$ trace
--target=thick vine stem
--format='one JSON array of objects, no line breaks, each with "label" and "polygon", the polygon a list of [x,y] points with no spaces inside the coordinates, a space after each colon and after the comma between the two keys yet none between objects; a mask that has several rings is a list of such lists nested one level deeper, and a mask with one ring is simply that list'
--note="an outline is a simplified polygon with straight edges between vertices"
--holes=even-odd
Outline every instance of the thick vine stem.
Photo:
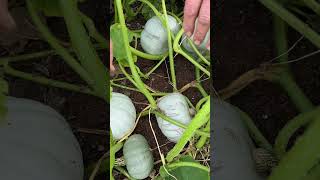
[{"label": "thick vine stem", "polygon": [[[305,112],[312,109],[313,105],[300,88],[296,83],[293,78],[290,72],[289,66],[285,64],[285,67],[280,75],[278,79],[278,81],[283,88],[288,94],[291,99],[296,106],[301,112]],[[282,21],[279,17],[275,16],[274,17],[274,27],[275,43],[277,54],[279,55],[288,50],[287,31],[287,26],[284,21]],[[284,55],[279,58],[279,62],[287,62],[288,60],[288,55]]]},{"label": "thick vine stem", "polygon": [[130,46],[130,49],[132,53],[136,55],[145,59],[152,60],[161,60],[163,57],[168,56],[166,54],[162,55],[153,55],[142,52]]},{"label": "thick vine stem", "polygon": [[286,153],[286,149],[290,138],[294,132],[300,128],[300,127],[305,126],[317,117],[320,116],[320,107],[318,107],[313,110],[299,115],[294,118],[286,124],[284,128],[283,127],[276,138],[275,143],[274,150],[279,159],[281,159],[284,155]]},{"label": "thick vine stem", "polygon": [[319,48],[320,48],[320,35],[317,33],[311,28],[306,24],[286,9],[279,3],[274,0],[259,0],[260,2],[272,12],[277,15],[286,22],[293,28],[303,35],[308,39],[316,46]]},{"label": "thick vine stem", "polygon": [[122,5],[121,0],[116,0],[117,10],[117,12],[119,16],[119,22],[120,22],[123,39],[125,45],[124,47],[126,52],[127,58],[132,74],[133,78],[135,81],[137,88],[145,95],[152,107],[152,108],[156,108],[157,106],[156,101],[155,101],[150,93],[145,86],[140,77],[135,66],[132,55],[130,50],[130,46],[128,38],[128,33],[125,22]]},{"label": "thick vine stem", "polygon": [[85,25],[88,31],[90,36],[93,38],[99,43],[103,45],[107,45],[108,43],[108,42],[103,35],[100,34],[97,30],[93,21],[87,16],[83,13],[81,12],[79,12],[81,17],[81,19]]},{"label": "thick vine stem", "polygon": [[58,54],[63,57],[63,58],[66,62],[75,72],[79,74],[82,79],[87,82],[90,87],[92,87],[93,86],[95,82],[85,69],[78,63],[76,59],[75,59],[70,55],[66,49],[60,45],[58,40],[51,34],[49,30],[41,21],[39,17],[36,12],[35,8],[32,2],[33,1],[26,1],[29,12],[32,19],[35,24],[36,25],[43,36],[52,47],[57,53]]},{"label": "thick vine stem", "polygon": [[319,158],[320,152],[319,154],[320,144],[319,138],[320,132],[320,120],[319,115],[317,115],[315,121],[313,121],[302,136],[297,139],[295,145],[291,149],[281,160],[279,163],[279,165],[274,168],[268,180],[300,180],[304,178],[313,167],[319,163]]},{"label": "thick vine stem", "polygon": [[50,79],[32,74],[19,71],[12,68],[8,65],[5,65],[4,68],[4,72],[9,75],[23,79],[35,82],[41,84],[54,87],[72,91],[81,93],[97,96],[99,96],[92,91],[88,88],[86,87],[79,86],[72,84],[51,79]]},{"label": "thick vine stem", "polygon": [[174,62],[173,52],[171,36],[171,32],[168,21],[168,17],[165,2],[165,0],[162,0],[162,5],[163,13],[165,18],[164,22],[167,32],[169,52],[169,56],[170,70],[171,79],[174,91],[177,91],[177,86],[175,70],[174,65],[175,67]]},{"label": "thick vine stem", "polygon": [[[170,118],[163,114],[157,111],[156,111],[151,112],[155,115],[160,117],[166,121],[181,128],[186,129],[187,129],[187,126]],[[210,137],[210,133],[208,132],[207,132],[200,130],[196,130],[195,133],[199,135],[201,135],[205,137]]]},{"label": "thick vine stem", "polygon": [[102,97],[108,97],[110,93],[108,92],[110,88],[106,85],[109,81],[109,74],[106,67],[104,66],[97,53],[93,47],[89,37],[82,22],[81,15],[77,7],[77,1],[73,1],[59,0],[60,4],[60,8],[63,14],[65,20],[72,44],[75,49],[76,54],[78,57],[81,63],[89,73],[92,77],[94,79],[95,83],[93,87],[94,91],[98,93]]},{"label": "thick vine stem", "polygon": [[[196,145],[196,148],[199,149],[200,149],[206,144],[208,137],[202,136],[201,136]],[[206,131],[210,131],[210,120],[208,120],[208,122],[204,129],[202,130]]]},{"label": "thick vine stem", "polygon": [[200,110],[195,116],[192,120],[191,122],[185,130],[183,134],[178,142],[168,153],[166,158],[168,162],[174,161],[173,160],[174,158],[178,156],[183,149],[187,143],[192,137],[197,129],[198,129],[204,125],[210,118],[206,118],[206,117],[210,117],[210,97]]},{"label": "thick vine stem", "polygon": [[110,178],[113,179],[115,178],[113,176],[112,173],[115,163],[115,156],[116,152],[117,152],[123,147],[123,143],[121,142],[118,143],[114,145],[110,148]]},{"label": "thick vine stem", "polygon": [[320,3],[315,0],[301,0],[311,9],[319,16],[320,16]]},{"label": "thick vine stem", "polygon": [[178,162],[176,163],[172,163],[167,165],[168,169],[172,170],[176,168],[183,167],[187,167],[185,166],[190,167],[197,168],[205,171],[209,173],[210,171],[210,169],[209,168],[198,163],[192,162]]},{"label": "thick vine stem", "polygon": [[[24,61],[35,60],[38,58],[55,55],[57,55],[57,52],[54,50],[44,50],[44,51],[32,53],[19,55],[14,56],[2,57],[0,59],[0,65],[3,65],[7,63],[14,63]],[[107,48],[106,45],[95,44],[94,46],[96,50],[102,50]],[[70,49],[66,49],[70,52],[74,52],[75,51],[71,48],[68,48]]]},{"label": "thick vine stem", "polygon": [[205,73],[206,75],[210,76],[210,72],[199,64],[196,60],[195,60],[182,50],[179,44],[180,39],[182,36],[184,32],[183,27],[177,34],[174,40],[173,47],[175,52],[176,52],[182,55],[187,59],[195,66]]},{"label": "thick vine stem", "polygon": [[267,140],[256,126],[253,121],[248,114],[247,114],[238,108],[239,107],[233,106],[239,113],[241,118],[244,122],[248,129],[248,131],[252,139],[254,140],[258,147],[261,147],[267,150],[272,151],[273,149],[273,147],[269,141]]}]

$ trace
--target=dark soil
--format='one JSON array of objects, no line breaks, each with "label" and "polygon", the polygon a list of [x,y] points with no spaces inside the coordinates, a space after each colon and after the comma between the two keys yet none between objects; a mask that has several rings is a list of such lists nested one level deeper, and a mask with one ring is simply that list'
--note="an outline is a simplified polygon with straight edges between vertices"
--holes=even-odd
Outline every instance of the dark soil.
[{"label": "dark soil", "polygon": [[[175,63],[178,89],[191,82],[195,79],[194,66],[182,56],[177,56]],[[145,83],[155,90],[163,92],[172,92],[172,88],[168,81],[167,69],[164,62],[150,77]],[[149,118],[150,117],[146,116],[141,118],[133,134],[140,134],[144,136],[147,140],[152,150],[155,161],[160,160],[160,156],[157,147],[156,142],[149,123]],[[170,142],[162,133],[158,126],[155,116],[151,115],[151,119],[152,126],[154,130],[162,153],[166,155],[175,144]],[[114,91],[123,93],[129,96],[134,102],[137,112],[140,112],[147,106],[148,102],[144,96],[144,95],[138,92],[128,91],[124,91],[118,88],[114,88]],[[201,95],[198,90],[194,88],[190,88],[184,93],[194,105],[201,99]],[[146,60],[138,60],[138,65],[141,71],[146,72],[152,68],[155,64],[155,62]],[[204,87],[209,93],[210,82],[209,80],[203,82]],[[117,157],[121,157],[122,155],[120,151],[117,155]],[[161,162],[154,168],[159,169]],[[131,86],[131,84],[125,81],[125,85]],[[124,177],[114,177],[117,179],[121,179]]]},{"label": "dark soil", "polygon": [[[149,79],[143,81],[154,90],[162,92],[172,92],[173,89],[170,83],[167,72],[169,72],[169,60],[167,59],[159,68],[150,75]],[[183,57],[179,55],[180,56],[175,57],[175,66],[177,82],[177,88],[180,89],[185,85],[195,80],[194,65],[187,60]],[[148,143],[152,150],[155,161],[160,161],[160,156],[157,147],[155,139],[153,133],[149,124],[149,117],[145,116],[140,119],[138,124],[133,134],[141,134],[147,139]],[[170,142],[162,133],[158,126],[155,115],[151,115],[150,119],[158,142],[161,150],[161,153],[166,154],[171,150],[175,143]],[[148,102],[144,95],[138,92],[125,90],[119,88],[113,87],[113,92],[120,92],[127,95],[132,99],[138,113],[142,111],[148,104]],[[199,101],[202,97],[198,90],[195,88],[190,88],[183,93],[194,105]],[[137,65],[138,65],[141,71],[145,73],[152,69],[152,67],[158,62],[142,59],[138,59]],[[141,29],[143,24],[145,24],[144,18],[140,15],[133,21],[128,23],[127,26],[131,29]],[[209,92],[210,86],[210,81],[209,79],[202,82],[203,87]],[[122,81],[122,84],[131,87],[133,87],[129,81]],[[124,176],[118,175],[120,176],[115,176],[115,179],[124,179]],[[155,167],[156,170],[160,169],[161,161]],[[122,156],[121,150],[116,156],[118,158]],[[120,74],[119,77],[123,77]]]},{"label": "dark soil", "polygon": [[[87,166],[97,162],[102,155],[109,150],[109,145],[108,136],[104,135],[97,135],[93,133],[84,133],[82,129],[103,130],[107,133],[107,128],[108,108],[107,104],[102,100],[95,97],[63,90],[44,86],[27,81],[7,76],[6,79],[8,80],[10,87],[10,96],[33,99],[41,102],[52,107],[63,115],[70,125],[74,133],[80,144],[82,151],[85,166]],[[16,64],[13,67],[26,72],[31,72],[35,74],[41,74],[57,80],[61,80],[73,83],[83,83],[80,79],[64,62],[59,56],[51,56]],[[105,0],[94,0],[81,4],[81,10],[90,17],[95,23],[97,28],[101,33],[106,34],[106,23],[107,5]],[[47,23],[51,31],[60,39],[67,41],[69,41],[63,20],[60,18],[48,18]],[[30,40],[22,53],[22,54],[51,49],[44,41],[36,41]],[[96,180],[106,179],[107,172],[96,177]],[[102,60],[106,60],[106,52],[100,51],[100,56]],[[85,174],[86,178],[87,180],[89,174]]]},{"label": "dark soil", "polygon": [[[257,1],[253,0],[238,1],[236,0],[219,1],[214,8],[213,26],[214,30],[214,55],[216,62],[213,79],[214,88],[217,90],[224,88],[232,81],[247,71],[257,67],[261,63],[266,62],[272,59],[276,56],[274,50],[273,37],[272,14]],[[250,115],[267,139],[273,142],[278,132],[285,124],[289,120],[298,114],[297,110],[281,87],[276,84],[264,81],[258,81],[253,83],[229,100],[233,104],[237,106]],[[320,69],[319,54],[296,63],[292,63],[291,65],[294,76],[298,84],[315,105],[320,103],[319,89],[320,87]],[[289,55],[289,59],[295,59],[316,50],[316,48],[307,40],[303,40]],[[302,36],[292,29],[289,29],[289,47]]]}]

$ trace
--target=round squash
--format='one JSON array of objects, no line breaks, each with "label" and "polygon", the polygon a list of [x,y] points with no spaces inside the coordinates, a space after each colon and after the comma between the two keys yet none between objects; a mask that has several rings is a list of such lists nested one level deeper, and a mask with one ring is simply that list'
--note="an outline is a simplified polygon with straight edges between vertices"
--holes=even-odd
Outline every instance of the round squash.
[{"label": "round squash", "polygon": [[120,93],[112,92],[112,95],[110,105],[110,125],[112,133],[113,136],[115,140],[119,140],[125,136],[128,132],[133,129],[135,125],[136,115],[136,110],[134,106],[134,105],[129,97],[125,95]]},{"label": "round squash", "polygon": [[214,170],[212,175],[213,179],[231,179],[260,180],[264,179],[257,174],[255,167],[255,163],[252,156],[254,148],[253,143],[248,133],[246,126],[241,118],[240,114],[229,104],[220,100],[214,100],[212,105],[213,119],[213,128],[212,133],[214,145],[215,156],[213,157],[216,163],[212,166]]},{"label": "round squash", "polygon": [[[149,19],[145,25],[144,29],[141,34],[141,45],[145,52],[155,55],[159,55],[163,54],[168,51],[168,38],[166,29],[163,25],[160,20],[157,16],[155,16],[150,19]],[[172,33],[177,34],[181,27],[180,26],[174,17],[168,15],[168,19],[169,27]]]},{"label": "round squash", "polygon": [[0,125],[0,140],[1,144],[0,153],[0,179],[7,180],[34,180],[38,179],[55,180],[76,180],[83,179],[83,173],[84,173],[81,150],[79,145],[70,128],[64,118],[53,109],[38,102],[30,100],[18,98],[8,97],[6,105],[8,110],[5,123]]},{"label": "round squash", "polygon": [[[201,44],[197,46],[196,44],[195,46],[199,51],[201,53],[205,52],[207,50],[206,46],[208,42],[210,39],[210,30],[209,30],[206,35],[204,39],[201,43]],[[183,43],[182,41],[182,45],[188,52],[195,53],[195,52],[191,46],[190,45],[187,39],[186,40],[186,35],[183,35],[182,37]],[[195,29],[197,29],[197,18],[195,24]],[[192,40],[194,36],[194,33],[191,37]]]},{"label": "round squash", "polygon": [[[185,98],[182,94],[178,93],[171,93],[159,99],[157,104],[159,109],[167,116],[185,125],[189,124],[191,120],[191,117],[188,104]],[[157,121],[158,125],[162,132],[169,140],[173,142],[177,142],[180,138],[182,135],[184,131],[184,129],[170,123],[157,116]]]},{"label": "round squash", "polygon": [[153,168],[153,166],[154,160],[147,141],[142,135],[138,134],[133,134],[135,135],[130,136],[126,142],[125,143],[123,149],[123,153],[125,162],[128,172],[133,178],[140,179],[144,179],[148,177],[151,172]]}]

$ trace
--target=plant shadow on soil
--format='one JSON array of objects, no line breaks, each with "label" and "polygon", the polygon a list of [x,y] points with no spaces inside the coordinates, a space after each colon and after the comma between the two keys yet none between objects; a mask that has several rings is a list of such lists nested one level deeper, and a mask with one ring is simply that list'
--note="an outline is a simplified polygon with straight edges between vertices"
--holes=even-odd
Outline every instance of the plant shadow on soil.
[{"label": "plant shadow on soil", "polygon": [[[273,36],[272,14],[257,1],[253,0],[238,1],[234,0],[225,0],[214,5],[213,16],[214,22],[213,26],[214,30],[213,38],[215,67],[214,71],[213,86],[217,91],[227,86],[230,82],[249,70],[258,67],[261,63],[266,62],[272,59],[276,56],[274,51]],[[249,114],[258,127],[270,142],[273,143],[277,134],[280,130],[287,122],[298,114],[297,110],[290,100],[286,93],[276,84],[264,81],[258,81],[251,84],[239,93],[228,100],[231,103]],[[319,55],[315,55],[298,62],[290,64],[294,77],[298,84],[315,105],[320,104],[319,88],[320,90],[320,70]],[[289,59],[295,59],[316,50],[316,49],[308,40],[304,39],[289,54]],[[302,36],[289,27],[289,47],[294,43]]]},{"label": "plant shadow on soil", "polygon": [[[98,135],[90,133],[85,133],[80,129],[90,129],[105,130],[110,125],[107,125],[107,119],[109,115],[109,109],[107,104],[102,100],[95,97],[40,85],[35,83],[7,76],[6,79],[8,80],[10,89],[9,94],[11,96],[23,98],[27,98],[38,101],[50,106],[63,115],[70,125],[74,133],[80,144],[82,151],[85,166],[97,162],[102,155],[109,150],[109,137],[105,135]],[[50,78],[66,81],[73,83],[83,83],[78,77],[64,62],[59,56],[50,56],[47,57],[20,63],[14,64],[14,67],[20,70],[37,74],[45,74]],[[105,34],[107,8],[108,6],[104,0],[96,0],[94,1],[88,1],[80,5],[81,10],[90,17],[92,18],[95,23],[98,30],[103,34]],[[47,23],[51,31],[60,39],[67,41],[69,41],[68,36],[63,19],[59,18],[47,18]],[[33,40],[29,40],[22,53],[23,54],[35,52],[50,49],[47,43],[43,41]],[[94,179],[99,180],[104,180],[110,173],[102,173]],[[101,59],[105,61],[107,56],[106,51],[99,51]],[[88,178],[88,174],[86,174],[86,179]]]}]

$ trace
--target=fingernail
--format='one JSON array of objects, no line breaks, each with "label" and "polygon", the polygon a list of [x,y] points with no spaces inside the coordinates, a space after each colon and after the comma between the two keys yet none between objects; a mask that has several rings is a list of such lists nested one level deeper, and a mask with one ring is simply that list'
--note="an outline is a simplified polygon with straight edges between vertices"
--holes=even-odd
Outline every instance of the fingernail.
[{"label": "fingernail", "polygon": [[195,42],[195,45],[200,45],[200,41],[199,40],[195,40],[194,44]]},{"label": "fingernail", "polygon": [[207,46],[207,48],[210,52],[210,46]]},{"label": "fingernail", "polygon": [[191,37],[192,33],[191,35],[191,32],[187,32],[186,35],[189,37]]}]

